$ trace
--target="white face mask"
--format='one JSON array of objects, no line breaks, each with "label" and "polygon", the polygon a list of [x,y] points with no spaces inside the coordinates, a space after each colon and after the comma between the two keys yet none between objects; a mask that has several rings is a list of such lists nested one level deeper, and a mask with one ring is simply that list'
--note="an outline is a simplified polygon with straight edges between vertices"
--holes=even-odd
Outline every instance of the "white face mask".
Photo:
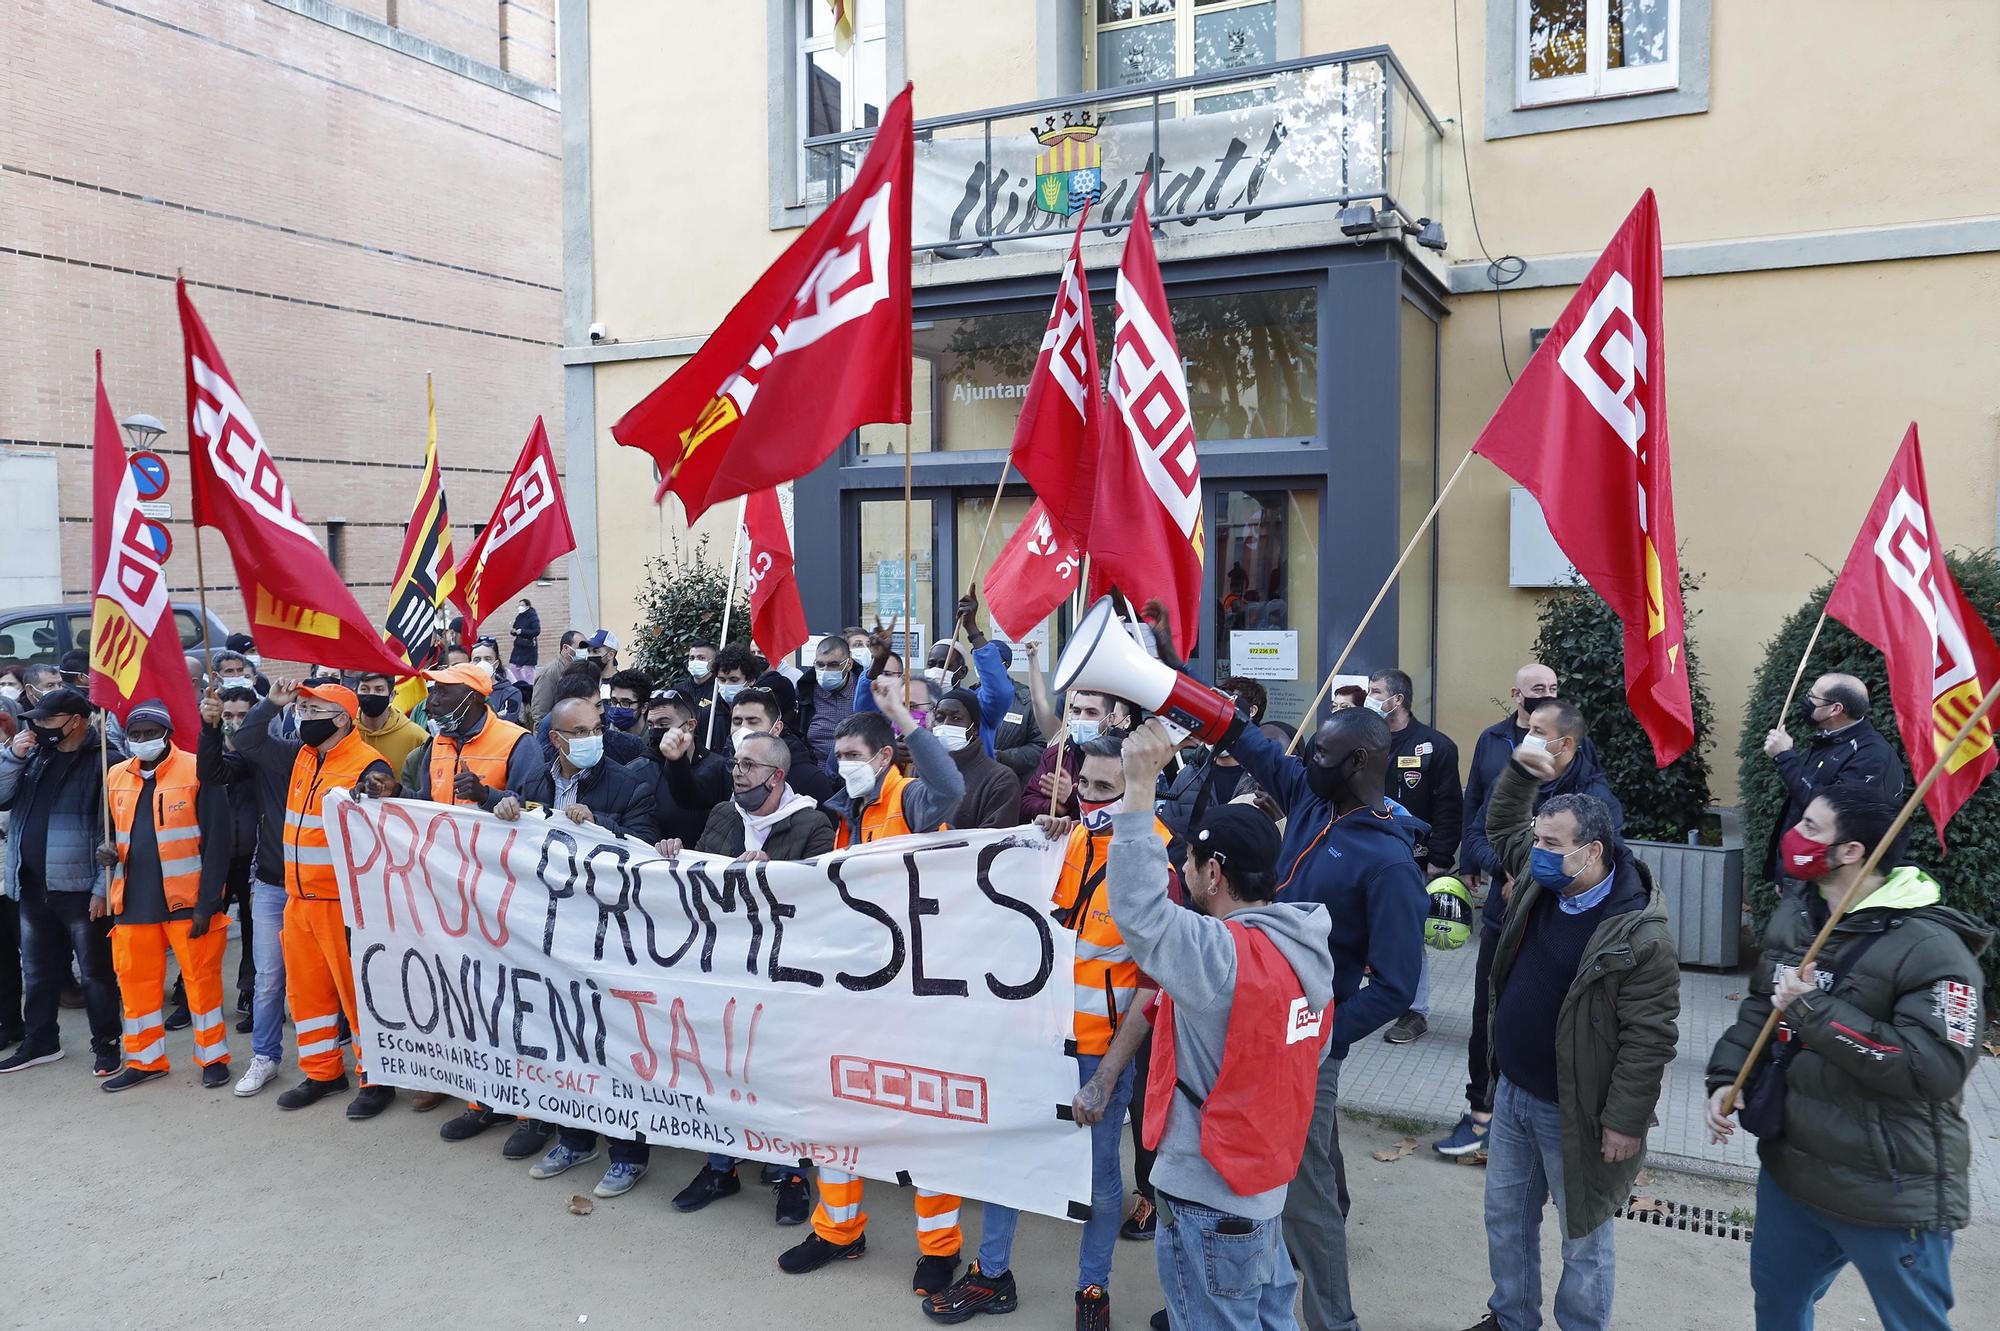
[{"label": "white face mask", "polygon": [[730,732],[730,739],[732,750],[739,751],[746,738],[754,732],[749,727],[735,727]]},{"label": "white face mask", "polygon": [[872,648],[865,646],[851,648],[853,658],[861,667],[864,671],[873,665],[873,655]]},{"label": "white face mask", "polygon": [[1546,754],[1550,752],[1548,741],[1537,735],[1529,733],[1521,739],[1518,749],[1534,753]]},{"label": "white face mask", "polygon": [[711,666],[709,660],[702,658],[690,657],[686,663],[690,678],[698,682],[706,679],[709,675]]},{"label": "white face mask", "polygon": [[604,740],[601,735],[569,738],[567,756],[570,763],[581,770],[595,767],[602,759],[604,751]]},{"label": "white face mask", "polygon": [[949,691],[948,672],[944,667],[930,667],[925,670],[925,678],[931,685],[934,693],[939,694]]},{"label": "white face mask", "polygon": [[838,764],[839,773],[850,797],[860,799],[871,793],[878,779],[878,775],[872,763],[867,760],[841,760]]},{"label": "white face mask", "polygon": [[1067,724],[1071,742],[1077,745],[1082,745],[1100,736],[1103,728],[1101,721],[1093,719],[1071,719]]},{"label": "white face mask", "polygon": [[967,726],[939,725],[932,728],[933,735],[947,751],[955,752],[964,749],[970,743],[970,731]]},{"label": "white face mask", "polygon": [[1386,717],[1390,711],[1390,706],[1388,702],[1370,695],[1364,701],[1365,708],[1380,716]]},{"label": "white face mask", "polygon": [[247,660],[253,671],[257,670],[261,668],[261,656],[257,654],[245,654],[245,659]]},{"label": "white face mask", "polygon": [[0,697],[11,699],[19,699],[24,691],[21,685],[12,681],[0,684]]},{"label": "white face mask", "polygon": [[165,738],[145,741],[131,740],[127,745],[132,756],[136,758],[143,764],[151,764],[157,762],[167,752],[168,742]]}]

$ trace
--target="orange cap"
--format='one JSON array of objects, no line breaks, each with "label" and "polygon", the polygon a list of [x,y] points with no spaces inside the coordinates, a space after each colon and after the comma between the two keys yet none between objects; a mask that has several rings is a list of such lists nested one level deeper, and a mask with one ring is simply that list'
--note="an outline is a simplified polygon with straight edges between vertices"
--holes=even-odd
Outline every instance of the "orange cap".
[{"label": "orange cap", "polygon": [[482,696],[490,696],[493,686],[491,676],[484,670],[469,663],[462,663],[440,669],[431,669],[423,672],[424,678],[439,683],[462,685],[473,689]]},{"label": "orange cap", "polygon": [[353,719],[358,716],[359,707],[357,695],[350,689],[340,683],[319,685],[301,685],[298,689],[298,694],[338,704]]}]

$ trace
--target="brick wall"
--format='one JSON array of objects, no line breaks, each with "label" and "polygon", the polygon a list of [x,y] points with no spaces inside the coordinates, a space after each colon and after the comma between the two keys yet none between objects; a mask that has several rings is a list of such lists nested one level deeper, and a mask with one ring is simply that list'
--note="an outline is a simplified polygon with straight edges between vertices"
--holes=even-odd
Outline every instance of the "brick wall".
[{"label": "brick wall", "polygon": [[[309,522],[345,519],[344,573],[365,609],[382,615],[423,457],[425,370],[435,373],[446,489],[461,549],[488,515],[534,417],[543,415],[560,459],[560,177],[558,112],[258,0],[10,0],[9,59],[0,63],[0,112],[10,129],[0,153],[7,222],[0,239],[0,356],[9,369],[0,397],[0,439],[58,451],[64,595],[83,599],[89,582],[91,351],[101,346],[114,411],[154,413],[170,428],[158,446],[173,465],[187,450],[182,360],[171,278],[180,269]],[[381,0],[353,6],[488,63],[500,64],[501,5],[494,0]],[[178,596],[196,585],[183,466],[175,474],[170,575]],[[246,620],[227,552],[211,537],[204,552],[211,607],[235,628]],[[548,0],[507,0],[523,44],[554,46]],[[568,588],[565,581],[532,591],[552,640],[567,624]],[[552,72],[517,67],[522,77],[552,83]]]}]

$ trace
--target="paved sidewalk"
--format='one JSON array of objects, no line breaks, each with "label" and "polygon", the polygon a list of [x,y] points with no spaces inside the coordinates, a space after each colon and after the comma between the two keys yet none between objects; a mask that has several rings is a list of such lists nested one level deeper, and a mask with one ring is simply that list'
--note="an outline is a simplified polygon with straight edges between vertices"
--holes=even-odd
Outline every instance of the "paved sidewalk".
[{"label": "paved sidewalk", "polygon": [[[1477,948],[1471,944],[1454,952],[1425,951],[1432,968],[1433,994],[1429,1034],[1414,1045],[1390,1046],[1377,1034],[1352,1047],[1341,1076],[1341,1099],[1348,1109],[1400,1116],[1449,1127],[1463,1112]],[[1663,1166],[1716,1177],[1748,1179],[1757,1168],[1754,1139],[1739,1131],[1727,1146],[1710,1145],[1705,1124],[1705,1064],[1715,1041],[1732,1020],[1746,982],[1743,974],[1683,969],[1679,1055],[1668,1069],[1656,1124],[1648,1138],[1649,1156]],[[1965,1112],[1972,1127],[1972,1194],[1975,1217],[2000,1219],[2000,1059],[1983,1058],[1966,1088]]]}]

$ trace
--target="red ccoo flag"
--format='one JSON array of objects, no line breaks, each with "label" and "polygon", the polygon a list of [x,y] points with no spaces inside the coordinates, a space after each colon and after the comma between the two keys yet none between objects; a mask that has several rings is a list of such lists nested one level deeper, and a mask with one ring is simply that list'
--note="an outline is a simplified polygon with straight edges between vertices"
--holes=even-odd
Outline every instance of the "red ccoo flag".
[{"label": "red ccoo flag", "polygon": [[139,487],[128,461],[103,381],[101,350],[97,355],[93,458],[94,505],[89,697],[123,722],[136,704],[157,699],[165,704],[174,724],[174,739],[192,753],[200,728],[199,713],[170,603],[165,564],[172,547],[166,528],[140,511]]},{"label": "red ccoo flag", "polygon": [[776,664],[806,641],[809,631],[798,588],[791,544],[776,491],[768,488],[745,497],[746,577],[754,643],[768,660]]},{"label": "red ccoo flag", "polygon": [[911,93],[907,86],[891,104],[851,184],[753,286],[696,354],[612,427],[618,443],[647,452],[663,473],[658,498],[670,491],[680,497],[690,523],[715,504],[779,484],[812,470],[862,423],[911,420],[910,196],[912,168]]},{"label": "red ccoo flag", "polygon": [[1090,299],[1081,264],[1081,235],[1089,214],[1087,207],[1079,221],[1012,441],[1011,460],[1039,497],[1048,517],[1078,548],[1089,544],[1103,429],[1103,400]]},{"label": "red ccoo flag", "polygon": [[1649,188],[1629,214],[1473,446],[1536,496],[1558,545],[1583,578],[1624,622],[1627,701],[1652,742],[1657,764],[1666,767],[1693,744],[1693,711],[1687,672],[1667,430],[1660,233],[1654,194]]},{"label": "red ccoo flag", "polygon": [[[2000,676],[2000,647],[1951,574],[1931,515],[1917,429],[1912,423],[1829,596],[1827,611],[1883,652],[1899,730],[1914,773],[1920,777],[1944,754],[1944,747]],[[1999,762],[1991,719],[1982,718],[1952,755],[1925,798],[1942,846],[1947,822]]]},{"label": "red ccoo flag", "polygon": [[1039,498],[999,554],[985,579],[986,595],[993,619],[1010,639],[1020,642],[1074,592],[1079,580],[1080,555],[1076,545],[1054,523]]},{"label": "red ccoo flag", "polygon": [[1186,659],[1198,638],[1205,543],[1200,476],[1189,396],[1152,240],[1146,205],[1150,175],[1142,182],[1118,276],[1114,347],[1107,389],[1111,407],[1097,481],[1095,510],[1121,514],[1122,521],[1094,524],[1087,548],[1092,560],[1092,598],[1115,585],[1135,604],[1156,596],[1171,610],[1175,652]]},{"label": "red ccoo flag", "polygon": [[327,665],[339,669],[378,671],[398,677],[410,668],[387,647],[333,567],[303,518],[222,358],[188,296],[184,281],[176,284],[185,348],[193,522],[218,529],[228,546],[241,587],[253,635],[265,656]]},{"label": "red ccoo flag", "polygon": [[454,597],[466,620],[469,636],[475,636],[478,624],[538,579],[549,565],[577,548],[543,420],[537,417],[486,527],[480,532],[457,567]]}]

